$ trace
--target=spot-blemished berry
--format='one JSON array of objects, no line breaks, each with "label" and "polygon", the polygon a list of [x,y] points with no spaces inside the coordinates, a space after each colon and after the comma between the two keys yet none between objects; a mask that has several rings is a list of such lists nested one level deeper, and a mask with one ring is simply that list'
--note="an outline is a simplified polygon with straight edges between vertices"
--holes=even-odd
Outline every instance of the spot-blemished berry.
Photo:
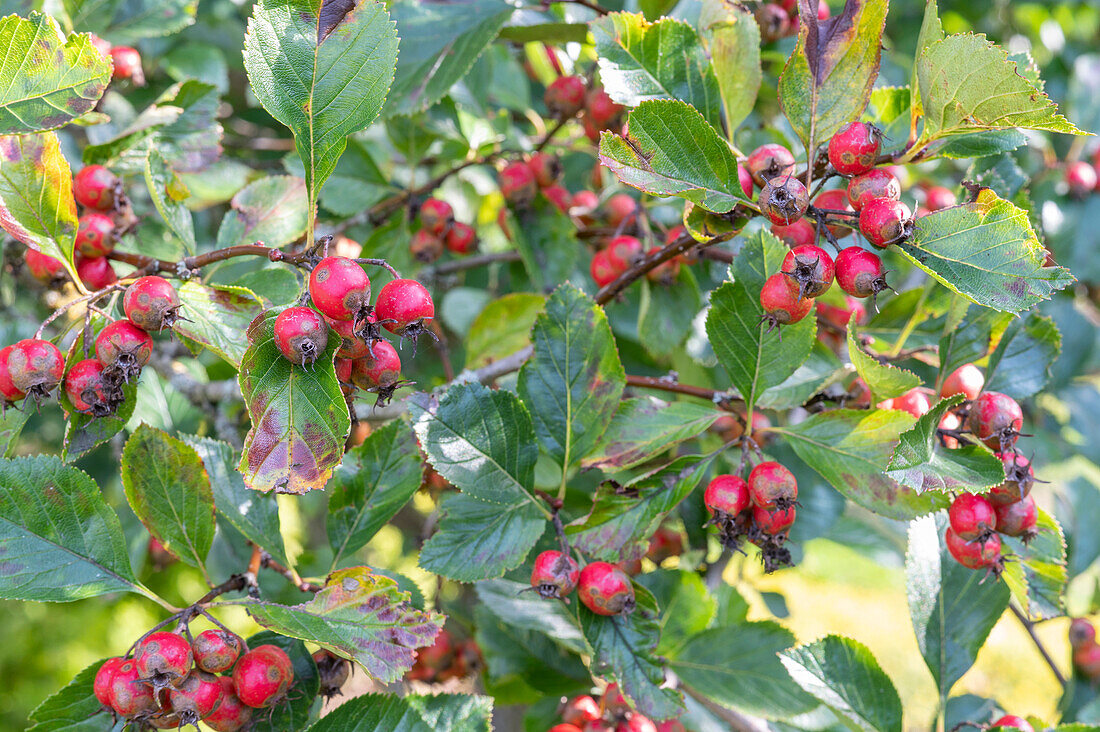
[{"label": "spot-blemished berry", "polygon": [[721,474],[711,480],[704,492],[704,504],[710,514],[719,518],[723,516],[733,517],[745,510],[750,504],[749,488],[747,482],[739,476],[731,474]]},{"label": "spot-blemished berry", "polygon": [[1016,502],[1007,504],[993,504],[996,516],[996,530],[1004,535],[1022,538],[1026,541],[1035,536],[1037,532],[1037,509],[1034,499],[1029,495]]},{"label": "spot-blemished berry", "polygon": [[447,250],[453,253],[461,255],[470,254],[476,251],[478,247],[478,238],[474,229],[467,224],[460,222],[454,222],[447,231],[443,241]]},{"label": "spot-blemished berry", "polygon": [[578,586],[578,596],[583,604],[595,614],[607,616],[630,614],[634,610],[636,602],[634,590],[629,577],[621,568],[606,562],[598,561],[587,564],[581,571]]},{"label": "spot-blemished berry", "polygon": [[828,157],[831,164],[841,175],[848,176],[858,175],[866,172],[873,167],[881,144],[881,135],[874,126],[856,121],[841,127],[830,139],[828,146]]},{"label": "spot-blemished berry", "polygon": [[515,161],[505,166],[498,175],[498,183],[502,194],[506,201],[516,207],[525,207],[531,204],[538,192],[538,187],[534,172],[525,162]]},{"label": "spot-blemished berry", "polygon": [[803,319],[813,309],[813,300],[809,298],[798,299],[796,295],[792,294],[788,285],[788,276],[778,272],[769,277],[761,289],[760,298],[760,304],[764,311],[764,320],[769,323],[769,330],[781,325],[793,324]]},{"label": "spot-blemished berry", "polygon": [[340,338],[340,345],[336,353],[337,359],[348,359],[353,360],[365,357],[370,354],[370,345],[360,337],[356,331],[354,321],[328,320],[328,325]]},{"label": "spot-blemished berry", "polygon": [[21,400],[25,398],[26,394],[15,386],[12,380],[10,372],[8,368],[8,357],[14,347],[11,344],[0,349],[0,393],[6,402],[13,403]]},{"label": "spot-blemished berry", "polygon": [[574,559],[561,551],[547,550],[542,552],[536,557],[532,571],[530,582],[533,589],[542,597],[548,599],[558,599],[571,594],[579,582],[580,568]]},{"label": "spot-blemished berry", "polygon": [[958,536],[967,541],[973,541],[987,536],[997,529],[997,522],[993,504],[985,496],[968,493],[962,493],[953,500],[948,512],[948,516],[951,528]]},{"label": "spot-blemished berry", "polygon": [[795,159],[792,153],[785,147],[779,144],[769,143],[761,146],[752,151],[745,162],[745,167],[757,187],[762,188],[772,178],[779,176],[788,176],[794,173]]},{"label": "spot-blemished berry", "polygon": [[549,84],[544,94],[544,102],[551,116],[558,119],[566,119],[575,116],[585,105],[587,89],[583,78],[576,76],[561,76]]},{"label": "spot-blemished berry", "polygon": [[246,705],[237,697],[231,676],[221,676],[216,678],[221,689],[221,699],[215,710],[202,720],[205,725],[216,732],[238,732],[251,722],[252,708]]},{"label": "spot-blemished berry", "polygon": [[140,678],[148,681],[157,691],[170,685],[178,687],[191,671],[193,664],[193,655],[190,643],[181,635],[166,631],[157,631],[147,636],[135,649],[134,659]]},{"label": "spot-blemished berry", "polygon": [[181,306],[179,297],[173,286],[166,279],[153,275],[139,278],[127,288],[123,301],[123,307],[127,317],[133,324],[147,332],[157,332],[165,328],[170,328],[179,317],[178,312]]},{"label": "spot-blemished berry", "polygon": [[946,377],[941,388],[941,397],[946,398],[958,394],[962,394],[969,400],[976,399],[984,386],[985,379],[980,369],[972,363],[968,363],[959,367]]},{"label": "spot-blemished berry", "polygon": [[315,362],[327,346],[329,335],[329,328],[320,313],[308,307],[302,306],[294,306],[284,310],[276,317],[274,325],[274,341],[279,351],[288,361],[303,368]]},{"label": "spot-blemished berry", "polygon": [[601,86],[588,91],[585,103],[585,113],[586,121],[590,122],[597,130],[607,130],[614,126],[624,111],[624,108],[615,102]]},{"label": "spot-blemished berry", "polygon": [[93,692],[98,701],[105,707],[111,708],[111,688],[115,675],[119,669],[127,660],[120,657],[106,659],[97,671],[96,675],[93,682]]},{"label": "spot-blemished berry", "polygon": [[859,298],[871,297],[876,299],[878,293],[890,288],[885,279],[885,271],[880,256],[856,246],[844,248],[838,255],[835,261],[835,273],[836,281],[843,291],[849,295]]},{"label": "spot-blemished berry", "polygon": [[454,218],[453,209],[449,203],[437,198],[429,198],[421,204],[418,213],[418,218],[423,229],[436,236],[441,236],[451,224]]},{"label": "spot-blemished berry", "polygon": [[75,241],[75,246],[79,253],[86,257],[102,257],[113,251],[115,246],[115,227],[114,222],[110,216],[96,211],[91,211],[80,216],[78,220],[78,228]]},{"label": "spot-blemished berry", "polygon": [[800,299],[817,297],[825,293],[831,286],[834,280],[834,262],[825,250],[812,244],[797,247],[788,252],[782,263],[781,272],[788,277],[788,285],[792,293]]},{"label": "spot-blemished berry", "polygon": [[387,283],[379,293],[375,306],[375,314],[380,324],[389,331],[404,337],[415,338],[427,330],[424,325],[424,321],[435,317],[434,303],[428,290],[418,281],[406,279],[395,279]]},{"label": "spot-blemished berry", "polygon": [[320,694],[327,699],[341,693],[341,689],[350,677],[352,670],[351,664],[348,659],[339,656],[325,649],[320,649],[312,654],[313,659],[318,668],[320,679]]},{"label": "spot-blemished berry", "polygon": [[211,673],[223,673],[232,668],[241,654],[246,650],[244,641],[238,636],[230,632],[220,629],[207,629],[195,636],[192,642],[192,649],[195,666],[204,671]]},{"label": "spot-blemished berry", "polygon": [[1002,461],[1006,476],[1006,481],[991,489],[989,493],[990,500],[995,504],[1011,504],[1028,496],[1035,479],[1033,467],[1028,458],[1012,450],[995,453]]},{"label": "spot-blemished berry", "polygon": [[1003,393],[987,391],[982,393],[971,403],[967,424],[971,433],[993,450],[1003,452],[1016,443],[1023,421],[1021,408],[1015,400]]},{"label": "spot-blemished berry", "polygon": [[613,682],[608,685],[601,696],[600,705],[603,712],[612,716],[622,716],[628,713],[631,709],[629,703],[623,694],[621,689],[618,684]]},{"label": "spot-blemished berry", "polygon": [[394,347],[386,341],[381,340],[372,343],[372,353],[355,361],[351,379],[356,386],[364,390],[372,390],[391,385],[399,380],[402,366],[399,355]]},{"label": "spot-blemished berry", "polygon": [[527,162],[535,176],[536,182],[541,189],[545,189],[557,183],[563,173],[563,168],[560,160],[554,155],[540,151],[531,155]]},{"label": "spot-blemished berry", "polygon": [[558,709],[558,714],[566,724],[582,727],[589,722],[599,720],[602,715],[597,701],[591,695],[579,695],[564,702]]},{"label": "spot-blemished berry", "polygon": [[104,374],[105,368],[101,362],[96,359],[85,359],[73,365],[64,378],[64,391],[70,402],[78,412],[98,417],[107,416],[114,411],[109,394],[110,389],[105,381]]},{"label": "spot-blemished berry", "polygon": [[94,349],[97,358],[105,367],[118,369],[127,381],[147,364],[152,356],[154,344],[152,338],[143,330],[127,320],[116,320],[103,328],[96,337]]},{"label": "spot-blemished berry", "polygon": [[607,243],[606,249],[611,262],[619,273],[625,272],[642,254],[643,246],[640,240],[635,237],[627,235],[622,235],[610,239]]},{"label": "spot-blemished berry", "polygon": [[44,399],[61,381],[64,371],[64,357],[59,349],[51,342],[40,339],[23,339],[12,345],[7,357],[7,368],[14,388],[36,400]]},{"label": "spot-blemished berry", "polygon": [[789,175],[772,177],[761,190],[758,201],[762,212],[773,224],[788,224],[802,217],[808,208],[809,200],[808,192],[804,184],[799,180]]},{"label": "spot-blemished berry", "polygon": [[89,165],[84,167],[73,177],[73,194],[78,204],[87,208],[102,211],[108,211],[114,208],[122,190],[120,179],[108,169],[100,165]]},{"label": "spot-blemished berry", "polygon": [[254,708],[263,708],[271,706],[284,697],[294,680],[293,666],[290,659],[282,649],[273,645],[261,645],[247,653],[239,659],[233,670],[233,681],[236,694],[242,703]]},{"label": "spot-blemished berry", "polygon": [[1005,715],[994,721],[991,726],[996,727],[1006,727],[1019,729],[1022,732],[1034,732],[1033,726],[1025,719],[1016,715]]},{"label": "spot-blemished berry", "polygon": [[913,235],[914,227],[913,218],[909,207],[903,202],[886,198],[874,198],[864,204],[860,212],[859,225],[861,233],[874,245],[881,248],[909,239]]},{"label": "spot-blemished berry", "polygon": [[151,712],[157,708],[157,703],[153,685],[144,682],[141,674],[134,659],[125,661],[118,667],[110,681],[110,705],[113,710],[122,717],[130,719]]},{"label": "spot-blemished berry", "polygon": [[419,263],[428,264],[433,263],[441,257],[445,248],[443,239],[425,228],[413,233],[409,246],[410,253]]},{"label": "spot-blemished berry", "polygon": [[369,305],[371,296],[371,283],[364,269],[352,259],[334,256],[322,259],[313,269],[310,274],[308,290],[313,306],[328,318],[335,320],[358,320]]},{"label": "spot-blemished berry", "polygon": [[168,689],[168,708],[179,717],[179,727],[187,725],[197,726],[197,722],[206,718],[218,707],[222,700],[223,691],[217,677],[210,673],[194,668],[179,686]]},{"label": "spot-blemished berry", "polygon": [[786,535],[796,518],[796,509],[792,507],[785,509],[769,509],[754,506],[752,511],[753,521],[758,529],[771,536],[777,536]]},{"label": "spot-blemished berry", "polygon": [[781,464],[773,461],[764,461],[755,466],[750,473],[748,481],[750,500],[754,506],[768,510],[777,509],[783,510],[794,506],[798,495],[797,482],[793,473]]},{"label": "spot-blemished berry", "polygon": [[817,233],[813,224],[805,218],[800,218],[788,224],[771,224],[770,229],[771,233],[781,240],[789,247],[793,249],[797,247],[813,245],[816,240]]},{"label": "spot-blemished berry", "polygon": [[1003,566],[1003,557],[1001,553],[1001,541],[998,535],[994,533],[980,539],[972,541],[967,541],[954,532],[952,528],[948,527],[945,532],[945,542],[948,549],[953,558],[965,567],[972,569],[986,569],[998,574]]},{"label": "spot-blemished berry", "polygon": [[846,197],[848,202],[855,211],[861,211],[864,206],[872,200],[881,198],[893,200],[900,200],[901,192],[901,185],[897,178],[888,170],[881,168],[875,168],[850,180],[846,190]]}]

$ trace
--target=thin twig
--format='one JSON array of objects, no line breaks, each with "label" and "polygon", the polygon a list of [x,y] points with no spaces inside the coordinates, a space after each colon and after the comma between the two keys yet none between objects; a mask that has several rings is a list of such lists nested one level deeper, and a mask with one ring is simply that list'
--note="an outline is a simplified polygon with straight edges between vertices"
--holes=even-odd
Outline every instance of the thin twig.
[{"label": "thin twig", "polygon": [[718,403],[725,404],[743,401],[740,399],[730,397],[724,392],[708,388],[683,384],[674,378],[664,377],[652,377],[632,375],[626,375],[626,385],[637,387],[664,391],[692,396]]},{"label": "thin twig", "polygon": [[1050,654],[1037,635],[1034,630],[1033,623],[1014,604],[1010,603],[1009,608],[1024,627],[1060,685],[1064,688],[1067,683],[1066,679],[1058,668]]},{"label": "thin twig", "polygon": [[425,280],[430,280],[437,277],[482,266],[499,262],[513,262],[522,260],[519,251],[513,251],[498,252],[482,254],[449,261],[430,267],[426,267],[420,271],[418,278]]}]

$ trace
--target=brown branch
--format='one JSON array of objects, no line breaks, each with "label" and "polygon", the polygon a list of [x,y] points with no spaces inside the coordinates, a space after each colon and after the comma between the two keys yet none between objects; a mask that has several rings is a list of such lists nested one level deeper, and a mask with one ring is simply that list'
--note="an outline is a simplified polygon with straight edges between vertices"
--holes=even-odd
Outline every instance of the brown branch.
[{"label": "brown branch", "polygon": [[725,392],[707,388],[683,384],[674,378],[668,376],[662,377],[652,377],[633,375],[626,375],[626,381],[627,385],[639,388],[645,388],[686,395],[708,400],[720,405],[743,401],[741,399],[730,397]]},{"label": "brown branch", "polygon": [[218,262],[241,256],[263,256],[273,262],[281,262],[296,265],[306,262],[313,254],[312,247],[295,252],[286,252],[280,249],[268,247],[259,242],[251,245],[237,245],[184,258],[178,261],[162,260],[144,255],[133,253],[115,251],[107,255],[109,259],[126,263],[150,272],[167,272],[177,274],[180,269],[193,270]]},{"label": "brown branch", "polygon": [[430,267],[426,267],[420,271],[418,278],[425,280],[430,280],[436,277],[470,269],[498,262],[514,262],[522,260],[519,251],[504,251],[477,255],[449,261]]},{"label": "brown branch", "polygon": [[613,281],[599,290],[596,296],[596,302],[602,305],[608,303],[631,284],[661,264],[694,248],[702,250],[733,238],[736,234],[735,231],[718,235],[705,242],[699,243],[689,235],[685,234],[655,252],[640,259],[632,266]]},{"label": "brown branch", "polygon": [[298,589],[303,592],[312,593],[317,593],[324,587],[315,583],[304,581],[294,570],[286,568],[276,561],[265,551],[261,550],[261,563],[263,567],[270,569],[282,575],[288,580]]},{"label": "brown branch", "polygon": [[605,15],[609,13],[609,11],[591,0],[552,0],[555,2],[566,4],[576,4],[590,9],[594,11],[599,15]]},{"label": "brown branch", "polygon": [[1010,603],[1009,608],[1020,622],[1031,638],[1034,644],[1049,667],[1059,684],[1064,688],[1067,683],[1065,676],[1061,673],[1049,652],[1038,637],[1034,629],[1034,624],[1014,604]]}]

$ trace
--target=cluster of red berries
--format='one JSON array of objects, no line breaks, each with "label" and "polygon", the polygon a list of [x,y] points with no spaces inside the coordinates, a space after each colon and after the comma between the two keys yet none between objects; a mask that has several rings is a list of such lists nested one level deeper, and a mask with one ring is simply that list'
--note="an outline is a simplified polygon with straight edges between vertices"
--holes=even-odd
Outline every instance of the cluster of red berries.
[{"label": "cluster of red berries", "polygon": [[557,711],[563,722],[550,728],[549,732],[685,732],[685,728],[679,720],[669,720],[659,723],[655,723],[647,717],[636,711],[632,710],[617,684],[611,683],[604,690],[598,702],[592,695],[582,695],[563,700]]},{"label": "cluster of red berries", "polygon": [[[766,2],[756,8],[755,17],[760,28],[761,40],[768,44],[783,37],[796,34],[799,28],[800,20],[798,13],[798,0],[780,0],[780,2]],[[825,0],[818,0],[817,7],[817,20],[824,20],[830,17],[830,10]]]},{"label": "cluster of red berries", "polygon": [[[503,167],[498,175],[498,185],[505,200],[514,207],[523,208],[530,206],[540,194],[563,213],[569,214],[578,203],[573,195],[560,183],[563,170],[560,161],[556,156],[543,152],[536,152],[525,159],[512,161]],[[581,204],[589,203],[588,195],[594,196],[591,192],[583,191],[578,194]]]},{"label": "cluster of red berries", "polygon": [[1071,621],[1069,632],[1069,640],[1072,652],[1072,659],[1074,667],[1083,675],[1091,681],[1100,680],[1100,645],[1096,640],[1096,632],[1094,626],[1087,620],[1083,618],[1077,618]]},{"label": "cluster of red berries", "polygon": [[459,255],[471,254],[478,249],[478,238],[474,229],[469,225],[455,220],[453,208],[447,202],[437,198],[429,198],[420,205],[417,218],[420,227],[413,235],[410,241],[410,251],[417,260],[424,263],[435,262],[446,250]]},{"label": "cluster of red berries", "polygon": [[574,75],[557,77],[547,88],[544,94],[544,101],[551,117],[560,120],[569,119],[583,112],[582,122],[586,136],[593,142],[598,142],[600,131],[614,129],[620,122],[625,109],[614,102],[602,87],[596,86],[589,89],[582,77]]},{"label": "cluster of red berries", "polygon": [[418,650],[416,661],[405,677],[408,681],[421,681],[427,683],[440,683],[453,679],[460,679],[472,674],[479,673],[484,664],[480,648],[472,638],[457,640],[444,628],[436,637],[433,645]]},{"label": "cluster of red berries", "polygon": [[740,550],[742,542],[746,538],[761,549],[761,557],[766,573],[791,565],[791,554],[786,545],[790,528],[795,521],[798,490],[796,478],[787,468],[775,461],[766,461],[758,464],[750,472],[748,481],[735,474],[719,474],[709,483],[704,493],[704,503],[712,518],[707,524],[718,526],[720,543],[733,550]]},{"label": "cluster of red berries", "polygon": [[136,378],[152,356],[153,341],[148,332],[170,327],[177,320],[180,301],[172,285],[159,276],[147,276],[138,279],[127,288],[123,300],[126,319],[113,321],[101,330],[94,341],[94,357],[78,361],[67,369],[61,352],[50,340],[26,339],[0,349],[0,394],[8,404],[20,401],[29,396],[39,402],[64,379],[64,391],[74,410],[100,418],[113,414],[124,400],[123,385]]},{"label": "cluster of red berries", "polygon": [[424,323],[434,317],[434,303],[428,290],[416,280],[394,279],[383,286],[374,305],[370,305],[372,284],[362,266],[354,259],[330,255],[317,263],[310,273],[308,291],[313,307],[296,306],[285,309],[275,318],[273,339],[285,359],[305,368],[314,362],[327,347],[330,329],[341,338],[335,361],[336,374],[348,396],[357,388],[376,393],[380,404],[385,403],[400,385],[401,361],[396,349],[381,336],[382,328],[404,339],[415,340],[424,333],[434,336]]},{"label": "cluster of red berries", "polygon": [[94,47],[104,56],[109,58],[113,64],[112,79],[117,81],[122,80],[128,80],[137,86],[142,86],[146,83],[142,67],[140,54],[135,48],[128,46],[114,46],[109,42],[93,34],[89,34]]},{"label": "cluster of red berries", "polygon": [[243,639],[228,631],[211,628],[190,639],[174,632],[158,631],[143,637],[128,656],[111,658],[103,663],[95,676],[93,688],[97,701],[120,717],[158,729],[182,728],[200,722],[216,732],[236,732],[250,723],[254,709],[270,708],[285,697],[295,678],[291,661],[282,649],[274,645],[262,645],[250,650]]},{"label": "cluster of red berries", "polygon": [[545,550],[536,557],[531,576],[531,588],[542,597],[548,599],[564,599],[576,589],[581,602],[594,613],[605,616],[626,615],[635,610],[635,594],[629,575],[622,567],[603,561],[592,561],[582,569],[574,559],[564,552],[553,550]]}]

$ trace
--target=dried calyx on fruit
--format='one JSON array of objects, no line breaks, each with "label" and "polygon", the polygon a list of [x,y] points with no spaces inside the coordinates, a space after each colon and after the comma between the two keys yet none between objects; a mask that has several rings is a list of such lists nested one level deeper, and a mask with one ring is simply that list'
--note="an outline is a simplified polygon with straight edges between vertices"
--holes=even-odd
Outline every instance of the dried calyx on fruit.
[{"label": "dried calyx on fruit", "polygon": [[353,671],[353,667],[349,660],[324,649],[321,649],[313,653],[313,658],[318,668],[320,679],[320,694],[327,699],[342,693],[341,690]]},{"label": "dried calyx on fruit", "polygon": [[771,178],[763,187],[758,200],[761,210],[772,223],[787,225],[803,216],[808,208],[809,200],[809,194],[804,184],[799,180],[788,174]]},{"label": "dried calyx on fruit", "polygon": [[400,336],[402,340],[411,339],[415,345],[420,335],[427,334],[434,339],[438,338],[424,322],[433,319],[435,314],[434,304],[428,289],[415,280],[405,279],[395,279],[387,283],[379,293],[375,306],[374,314],[379,324],[387,330]]},{"label": "dried calyx on fruit", "polygon": [[892,289],[885,280],[886,271],[879,256],[856,246],[844,248],[835,259],[835,276],[838,284],[844,292],[854,297],[861,298],[871,297],[873,306],[877,312],[877,294],[885,290]]},{"label": "dried calyx on fruit", "polygon": [[548,599],[561,599],[572,593],[577,586],[579,579],[580,569],[576,561],[567,554],[554,550],[548,550],[542,552],[537,556],[533,567],[530,581],[532,588],[542,597]]},{"label": "dried calyx on fruit", "polygon": [[793,294],[797,295],[798,299],[813,298],[825,293],[834,282],[834,262],[827,252],[811,243],[793,248],[783,260],[781,272],[789,278],[788,284]]}]

